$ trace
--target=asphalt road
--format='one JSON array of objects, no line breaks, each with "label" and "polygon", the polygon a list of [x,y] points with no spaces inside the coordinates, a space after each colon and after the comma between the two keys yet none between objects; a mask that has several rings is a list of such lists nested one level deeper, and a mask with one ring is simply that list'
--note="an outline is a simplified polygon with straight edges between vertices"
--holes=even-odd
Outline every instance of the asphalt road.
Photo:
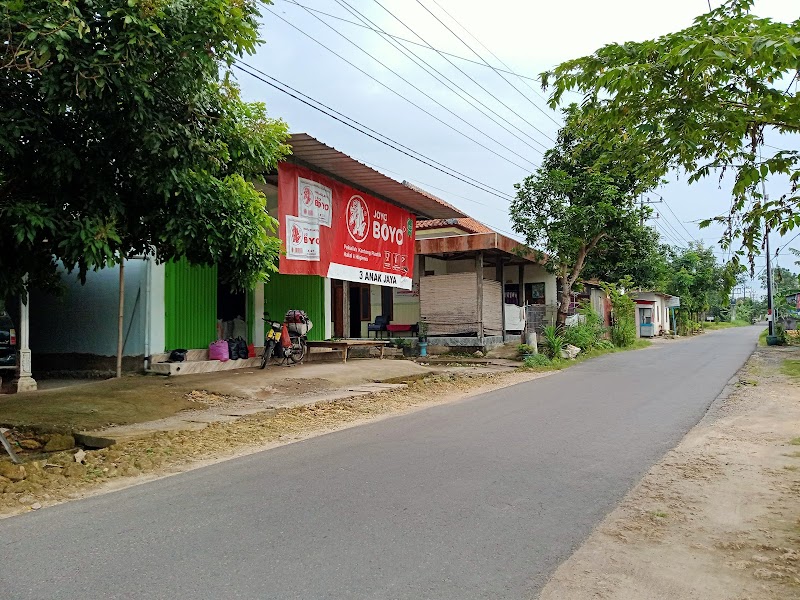
[{"label": "asphalt road", "polygon": [[315,599],[489,599],[534,597],[549,576],[648,469],[692,427],[752,351],[761,327],[723,330],[691,340],[662,344],[642,351],[607,355],[554,375],[462,401],[326,435],[121,491],[0,521],[0,598],[11,599]]}]

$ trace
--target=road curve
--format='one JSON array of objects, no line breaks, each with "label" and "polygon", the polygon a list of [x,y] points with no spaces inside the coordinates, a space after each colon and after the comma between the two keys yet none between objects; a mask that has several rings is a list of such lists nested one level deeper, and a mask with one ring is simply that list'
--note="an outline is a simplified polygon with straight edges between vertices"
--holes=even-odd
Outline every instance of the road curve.
[{"label": "road curve", "polygon": [[545,378],[487,393],[473,398],[329,434],[124,490],[0,521],[0,599],[254,599],[514,599],[534,597],[549,576],[648,469],[692,427],[753,350],[761,327],[722,330],[688,340],[659,343],[646,350],[608,355]]}]

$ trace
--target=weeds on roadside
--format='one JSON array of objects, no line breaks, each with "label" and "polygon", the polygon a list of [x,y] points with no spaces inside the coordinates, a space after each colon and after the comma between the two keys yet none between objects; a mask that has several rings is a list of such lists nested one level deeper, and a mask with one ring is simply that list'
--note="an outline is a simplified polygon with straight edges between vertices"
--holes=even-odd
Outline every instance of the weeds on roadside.
[{"label": "weeds on roadside", "polygon": [[563,334],[563,328],[552,325],[549,325],[543,328],[543,343],[546,355],[551,359],[559,358],[565,343],[565,338]]},{"label": "weeds on roadside", "polygon": [[523,368],[530,368],[548,366],[552,364],[551,360],[543,354],[535,354],[528,357],[523,361]]}]

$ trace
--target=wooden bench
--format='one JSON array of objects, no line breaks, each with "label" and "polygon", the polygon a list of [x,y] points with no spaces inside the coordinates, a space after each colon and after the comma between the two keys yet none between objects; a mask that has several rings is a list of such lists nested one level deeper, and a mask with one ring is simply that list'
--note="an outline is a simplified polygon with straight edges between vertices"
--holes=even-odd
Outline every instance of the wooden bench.
[{"label": "wooden bench", "polygon": [[307,341],[307,347],[311,348],[315,347],[322,348],[328,348],[341,351],[342,355],[342,361],[346,363],[347,359],[348,350],[353,347],[361,347],[366,346],[380,348],[380,358],[384,359],[384,347],[390,343],[388,340],[362,339],[351,339],[349,340],[321,341]]}]

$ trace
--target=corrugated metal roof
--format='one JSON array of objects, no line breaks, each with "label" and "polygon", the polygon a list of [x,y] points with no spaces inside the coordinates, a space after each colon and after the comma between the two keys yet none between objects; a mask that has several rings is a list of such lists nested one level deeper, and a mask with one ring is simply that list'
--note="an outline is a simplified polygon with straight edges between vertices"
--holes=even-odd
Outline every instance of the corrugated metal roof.
[{"label": "corrugated metal roof", "polygon": [[468,233],[495,233],[492,229],[472,218],[462,218],[458,219],[440,219],[418,220],[416,224],[416,228],[421,231],[449,227],[456,227]]},{"label": "corrugated metal roof", "polygon": [[305,165],[381,199],[409,210],[420,218],[433,219],[459,218],[468,216],[444,201],[413,189],[363,164],[351,157],[325,144],[305,133],[291,134],[288,144],[292,147],[292,155],[286,160]]},{"label": "corrugated metal roof", "polygon": [[494,232],[426,238],[415,240],[415,254],[445,258],[455,255],[461,257],[467,255],[473,255],[479,252],[501,255],[513,264],[526,263],[534,263],[543,264],[545,257],[524,245],[499,233]]}]

